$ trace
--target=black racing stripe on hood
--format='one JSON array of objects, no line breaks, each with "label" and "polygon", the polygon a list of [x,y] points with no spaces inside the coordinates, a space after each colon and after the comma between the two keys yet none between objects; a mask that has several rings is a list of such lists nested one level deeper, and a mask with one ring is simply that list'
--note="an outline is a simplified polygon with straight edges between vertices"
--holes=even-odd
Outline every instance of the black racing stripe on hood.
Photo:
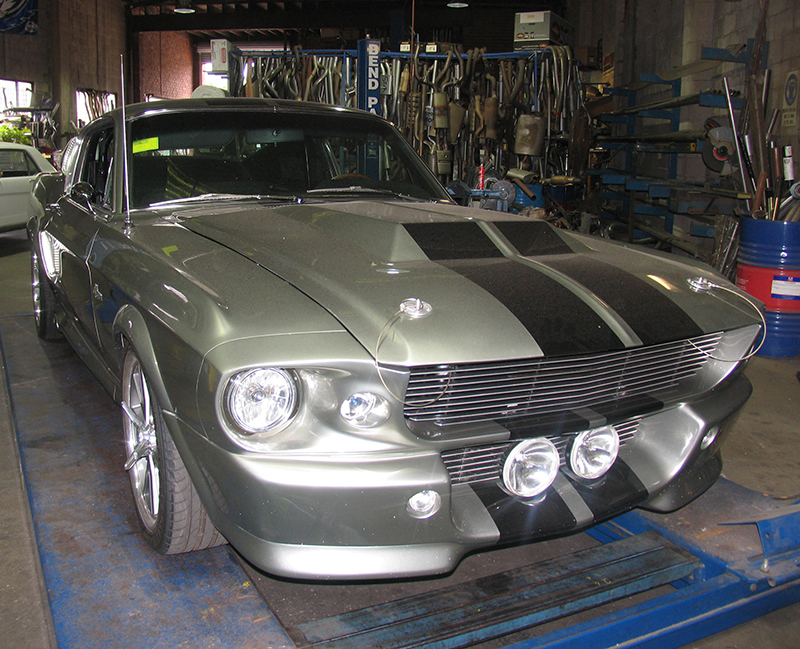
[{"label": "black racing stripe on hood", "polygon": [[574,252],[569,246],[548,223],[541,221],[507,221],[503,222],[496,222],[495,225],[521,255],[527,257],[532,257],[544,255],[567,254]]},{"label": "black racing stripe on hood", "polygon": [[561,284],[531,267],[504,258],[498,259],[439,260],[440,264],[465,277],[488,292],[507,308],[529,332],[546,355],[564,355],[599,352],[614,349],[622,349],[624,345],[607,324],[577,296]]},{"label": "black racing stripe on hood", "polygon": [[405,223],[404,227],[428,258],[434,261],[446,259],[477,259],[498,258],[503,257],[502,253],[476,222],[437,222],[435,223]]},{"label": "black racing stripe on hood", "polygon": [[584,286],[602,300],[628,324],[645,345],[654,344],[693,337],[704,333],[700,327],[678,306],[667,296],[642,279],[615,266],[583,256],[554,258],[548,260],[548,265]]}]

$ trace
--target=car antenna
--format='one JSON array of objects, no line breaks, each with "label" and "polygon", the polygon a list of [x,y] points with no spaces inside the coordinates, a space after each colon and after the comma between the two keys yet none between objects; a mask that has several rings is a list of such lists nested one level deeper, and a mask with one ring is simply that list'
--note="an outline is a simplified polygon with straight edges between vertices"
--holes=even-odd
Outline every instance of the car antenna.
[{"label": "car antenna", "polygon": [[121,97],[122,123],[122,143],[123,149],[122,168],[124,187],[125,213],[125,222],[123,231],[126,236],[130,234],[134,225],[132,221],[130,207],[129,178],[127,135],[126,105],[125,92],[125,83],[124,56],[120,54]]}]

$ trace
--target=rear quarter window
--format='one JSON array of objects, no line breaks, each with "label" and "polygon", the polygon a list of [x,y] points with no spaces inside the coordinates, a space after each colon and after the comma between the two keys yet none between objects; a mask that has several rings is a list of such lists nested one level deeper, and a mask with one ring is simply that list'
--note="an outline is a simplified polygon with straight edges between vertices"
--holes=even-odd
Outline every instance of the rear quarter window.
[{"label": "rear quarter window", "polygon": [[0,170],[3,176],[8,178],[15,177],[24,177],[36,175],[40,170],[26,151],[22,150],[0,150]]},{"label": "rear quarter window", "polygon": [[79,138],[72,138],[67,144],[64,150],[61,161],[61,167],[66,177],[70,178],[74,177],[76,163],[77,163],[79,148]]}]

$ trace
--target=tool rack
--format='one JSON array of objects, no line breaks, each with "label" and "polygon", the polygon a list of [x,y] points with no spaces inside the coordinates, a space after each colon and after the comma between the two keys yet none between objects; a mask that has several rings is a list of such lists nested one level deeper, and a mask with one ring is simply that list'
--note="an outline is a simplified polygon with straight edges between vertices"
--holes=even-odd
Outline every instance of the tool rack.
[{"label": "tool rack", "polygon": [[[724,108],[728,98],[712,91],[681,97],[681,70],[671,75],[644,75],[635,87],[607,89],[606,94],[623,98],[626,108],[600,116],[605,123],[617,128],[618,134],[601,137],[600,148],[623,160],[620,170],[609,167],[590,169],[589,149],[593,133],[578,65],[567,49],[555,46],[530,52],[487,54],[480,50],[428,53],[419,45],[412,52],[381,52],[379,42],[366,40],[355,50],[230,52],[229,73],[231,94],[297,99],[371,110],[394,122],[458,201],[493,209],[523,212],[528,208],[551,206],[551,218],[568,217],[567,200],[600,184],[599,198],[617,209],[600,216],[628,223],[624,238],[650,237],[706,260],[726,255],[716,234],[746,194],[676,180],[679,155],[701,153],[707,131],[679,131],[681,107],[690,104],[716,109]],[[665,153],[669,162],[664,178],[645,178],[640,172],[639,157]],[[747,63],[750,48],[735,56],[726,50],[705,47],[700,61]],[[636,133],[639,118],[660,120],[670,131],[666,135],[644,137]],[[669,99],[651,104],[637,102],[643,88],[666,87]],[[680,236],[674,223],[677,215],[686,217],[689,236]],[[739,109],[742,101],[735,97],[732,103]]]},{"label": "tool rack", "polygon": [[[708,142],[706,129],[680,130],[682,107],[692,105],[713,109],[726,110],[728,99],[722,92],[707,91],[686,95],[681,94],[683,71],[679,69],[668,75],[642,74],[638,83],[626,88],[608,88],[604,92],[625,102],[625,108],[601,115],[601,120],[617,130],[617,134],[602,137],[599,143],[601,149],[612,152],[612,159],[621,154],[622,162],[616,169],[608,167],[588,171],[601,184],[600,197],[618,207],[617,214],[605,213],[606,218],[621,216],[627,223],[627,237],[630,242],[643,237],[651,237],[706,261],[716,262],[724,253],[720,248],[721,240],[718,234],[724,219],[745,207],[743,202],[751,198],[750,193],[701,182],[677,181],[679,155],[700,155]],[[700,62],[710,62],[704,69],[723,62],[748,65],[753,45],[751,40],[739,55],[720,48],[702,47]],[[666,155],[668,160],[665,176],[660,179],[641,175],[641,156]],[[667,133],[656,135],[637,134],[637,121],[641,118],[656,120],[667,127]],[[638,97],[644,89],[660,86],[667,91],[668,99],[655,102],[641,102]],[[686,233],[676,234],[675,220],[679,216],[686,217],[688,224]],[[732,108],[739,110],[743,105],[742,98],[731,97]],[[691,73],[695,66],[689,65],[684,72]]]},{"label": "tool rack", "polygon": [[[261,52],[231,51],[229,58],[230,93],[235,96],[262,96],[313,101],[369,110],[392,120],[444,184],[461,183],[473,190],[486,191],[510,169],[521,167],[519,178],[558,176],[563,179],[571,174],[569,143],[573,116],[585,114],[577,64],[567,49],[556,46],[535,51],[492,54],[479,50],[427,53],[419,45],[413,52],[380,52],[378,43],[370,50],[370,41],[361,41],[358,50],[283,51]],[[526,131],[537,142],[527,147],[519,148],[519,121],[535,121]],[[524,194],[536,196],[530,188]]]}]

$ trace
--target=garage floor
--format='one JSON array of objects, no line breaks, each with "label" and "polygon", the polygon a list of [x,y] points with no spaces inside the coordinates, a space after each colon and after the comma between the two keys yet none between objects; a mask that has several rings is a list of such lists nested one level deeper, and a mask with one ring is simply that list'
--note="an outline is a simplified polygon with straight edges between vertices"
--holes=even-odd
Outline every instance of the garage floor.
[{"label": "garage floor", "polygon": [[[48,529],[43,522],[31,520],[28,496],[22,475],[15,423],[16,411],[11,408],[4,367],[0,374],[0,582],[0,647],[56,647],[56,634],[61,638],[65,628],[54,626],[47,590],[55,599],[62,584],[49,582],[45,588],[34,529],[39,534],[39,543],[47,542]],[[732,481],[787,503],[800,499],[800,451],[796,440],[800,433],[800,359],[780,360],[756,357],[747,371],[755,391],[725,448],[725,476]],[[33,328],[29,293],[29,248],[23,232],[0,234],[0,328],[14,327],[28,340]],[[691,645],[696,648],[773,649],[796,647],[800,631],[800,605],[794,605]],[[225,594],[199,593],[217,604],[189,612],[199,625],[237,624],[233,618],[257,620],[268,637],[280,637],[271,620],[258,620],[258,602],[251,602],[250,592],[237,592],[246,579],[222,548],[215,568],[231,578]],[[173,582],[174,590],[152,594],[152,600],[167,609],[173,619],[182,613],[183,601],[200,580],[199,576],[190,583]],[[66,456],[65,471],[92,464],[91,449],[88,456],[72,458],[73,446],[62,446],[42,433],[39,443]],[[228,643],[224,638],[246,638],[249,632],[239,629],[221,637],[215,646],[252,646],[250,642]],[[82,371],[80,362],[67,350],[58,356],[66,370]],[[88,547],[79,554],[89,561],[103,561],[103,554],[91,554],[96,549]],[[152,646],[146,638],[131,637],[129,646]],[[64,506],[69,506],[70,498],[81,501],[79,487],[73,494],[63,493]],[[115,635],[119,646],[128,646],[119,635],[123,628],[107,629]],[[99,622],[104,617],[102,600],[94,603]],[[99,398],[73,394],[75,407],[79,408],[83,398]],[[35,380],[23,387],[36,394]],[[74,483],[87,474],[78,468]],[[164,568],[156,561],[147,569],[160,570]],[[79,639],[72,638],[69,646],[82,646]],[[87,390],[100,389],[89,382]],[[125,549],[110,548],[106,551],[121,552]],[[234,605],[225,604],[232,595]],[[171,646],[188,646],[179,641]],[[77,562],[73,570],[82,570]],[[25,464],[29,471],[36,467]]]}]

